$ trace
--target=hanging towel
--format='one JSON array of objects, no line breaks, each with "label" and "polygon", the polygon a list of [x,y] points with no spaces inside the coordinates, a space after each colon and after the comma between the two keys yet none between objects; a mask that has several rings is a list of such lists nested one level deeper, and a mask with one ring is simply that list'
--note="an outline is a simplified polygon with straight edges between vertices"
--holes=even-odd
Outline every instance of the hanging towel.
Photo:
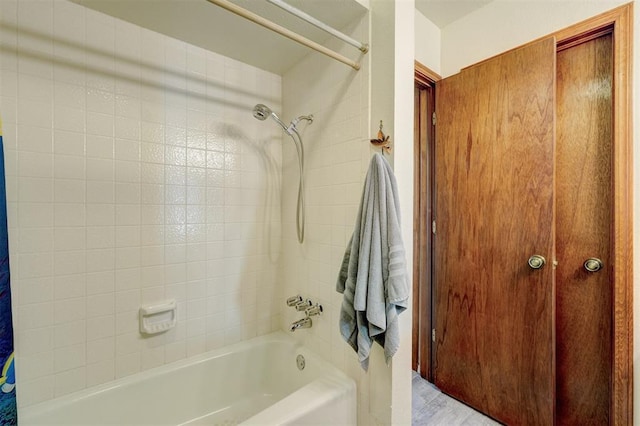
[{"label": "hanging towel", "polygon": [[347,246],[340,269],[336,286],[336,290],[343,295],[339,324],[341,333],[346,342],[357,352],[362,368],[367,370],[370,351],[374,340],[383,346],[387,364],[399,347],[398,315],[406,309],[408,304],[409,290],[404,248],[401,236],[399,203],[395,178],[392,169],[384,157],[377,153],[371,158],[353,234]]}]

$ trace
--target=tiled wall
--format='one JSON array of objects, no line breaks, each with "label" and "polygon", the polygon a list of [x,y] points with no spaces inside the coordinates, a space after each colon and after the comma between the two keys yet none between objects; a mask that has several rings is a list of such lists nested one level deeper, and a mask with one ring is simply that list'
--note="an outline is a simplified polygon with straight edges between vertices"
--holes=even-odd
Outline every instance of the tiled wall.
[{"label": "tiled wall", "polygon": [[[26,406],[280,328],[281,291],[276,288],[277,263],[280,257],[280,205],[281,133],[278,128],[252,119],[251,108],[259,101],[280,109],[281,81],[280,77],[62,0],[1,0],[0,113],[3,121],[9,207],[10,247],[20,405]],[[159,336],[143,338],[138,331],[138,306],[172,298],[178,301],[178,326]],[[316,205],[324,200],[311,190],[309,204]],[[311,211],[311,224],[322,219]],[[317,231],[311,228],[310,241],[317,239]],[[311,177],[310,187],[319,184]]]},{"label": "tiled wall", "polygon": [[[371,373],[363,373],[355,353],[343,340],[338,329],[339,311],[343,297],[335,289],[337,275],[347,243],[352,233],[372,150],[368,136],[376,134],[377,126],[369,127],[369,55],[362,56],[353,48],[341,42],[330,42],[328,46],[351,58],[362,60],[362,69],[356,72],[349,67],[316,54],[310,55],[283,76],[283,94],[284,114],[286,118],[311,113],[316,117],[313,124],[305,127],[303,134],[305,150],[307,217],[305,245],[298,245],[295,232],[295,205],[297,193],[298,168],[294,146],[283,142],[283,256],[285,260],[282,271],[285,297],[297,294],[321,303],[326,311],[321,317],[313,317],[313,328],[298,331],[293,334],[357,381],[358,389],[358,413],[359,425],[374,425],[380,422],[370,411],[370,387]],[[368,38],[368,16],[341,30],[364,43]],[[283,328],[287,329],[290,323],[302,315],[284,305],[282,313]]]}]

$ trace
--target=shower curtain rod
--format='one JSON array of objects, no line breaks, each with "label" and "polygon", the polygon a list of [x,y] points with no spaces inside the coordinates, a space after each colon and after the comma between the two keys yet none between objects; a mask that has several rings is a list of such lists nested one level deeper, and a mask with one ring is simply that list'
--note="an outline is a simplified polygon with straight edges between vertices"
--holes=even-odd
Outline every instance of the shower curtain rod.
[{"label": "shower curtain rod", "polygon": [[356,70],[360,70],[360,64],[344,56],[290,30],[272,22],[227,0],[207,0],[207,1],[223,8],[255,23],[271,30],[321,53],[347,65],[348,65]]},{"label": "shower curtain rod", "polygon": [[360,42],[352,38],[319,20],[299,9],[298,9],[282,0],[266,0],[270,3],[309,23],[343,41],[357,48],[364,53],[368,53],[368,45]]}]

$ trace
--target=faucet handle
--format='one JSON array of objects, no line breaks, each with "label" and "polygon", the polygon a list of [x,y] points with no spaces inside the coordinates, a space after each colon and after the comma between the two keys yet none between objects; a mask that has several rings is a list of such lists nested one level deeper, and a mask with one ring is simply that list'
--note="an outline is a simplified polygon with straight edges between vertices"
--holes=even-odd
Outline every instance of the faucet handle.
[{"label": "faucet handle", "polygon": [[305,308],[305,313],[307,317],[318,315],[320,315],[323,311],[322,305],[318,304],[315,305],[310,307]]},{"label": "faucet handle", "polygon": [[295,306],[299,303],[302,302],[303,298],[299,295],[295,295],[297,296],[293,296],[286,299],[286,302],[287,306],[291,307]]},{"label": "faucet handle", "polygon": [[311,300],[307,299],[305,300],[303,300],[295,304],[295,307],[297,311],[306,311],[306,309],[312,306],[312,304]]}]

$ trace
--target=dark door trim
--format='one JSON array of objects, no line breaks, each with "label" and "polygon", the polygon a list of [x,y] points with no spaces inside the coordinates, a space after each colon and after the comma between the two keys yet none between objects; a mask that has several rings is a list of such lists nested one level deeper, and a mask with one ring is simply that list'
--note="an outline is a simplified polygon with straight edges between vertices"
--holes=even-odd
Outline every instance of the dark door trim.
[{"label": "dark door trim", "polygon": [[419,372],[422,377],[428,380],[432,380],[431,360],[432,356],[431,334],[432,324],[432,304],[431,290],[433,242],[431,228],[433,217],[434,171],[433,164],[434,154],[435,126],[432,118],[435,111],[435,84],[442,78],[419,62],[415,62],[414,80],[415,84],[414,139],[414,232],[413,291],[413,332],[412,369]]}]

